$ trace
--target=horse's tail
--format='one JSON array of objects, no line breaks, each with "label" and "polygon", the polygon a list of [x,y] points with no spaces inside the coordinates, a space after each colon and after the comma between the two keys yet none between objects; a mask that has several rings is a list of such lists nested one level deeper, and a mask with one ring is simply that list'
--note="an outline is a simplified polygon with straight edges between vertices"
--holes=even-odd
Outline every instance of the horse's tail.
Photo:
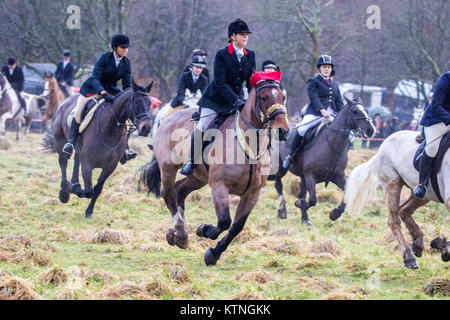
[{"label": "horse's tail", "polygon": [[43,147],[46,152],[55,153],[57,152],[56,147],[55,139],[53,133],[50,126],[49,126],[45,132],[42,143]]},{"label": "horse's tail", "polygon": [[356,167],[351,173],[347,180],[345,189],[344,200],[347,206],[347,211],[351,213],[359,213],[366,205],[368,201],[372,199],[379,184],[380,183],[375,168],[375,163],[376,155],[367,162]]},{"label": "horse's tail", "polygon": [[153,193],[157,198],[161,197],[161,172],[158,163],[154,155],[153,159],[139,169],[140,177],[138,183],[138,189],[137,187],[138,192],[142,192],[143,189],[146,189],[148,194]]}]

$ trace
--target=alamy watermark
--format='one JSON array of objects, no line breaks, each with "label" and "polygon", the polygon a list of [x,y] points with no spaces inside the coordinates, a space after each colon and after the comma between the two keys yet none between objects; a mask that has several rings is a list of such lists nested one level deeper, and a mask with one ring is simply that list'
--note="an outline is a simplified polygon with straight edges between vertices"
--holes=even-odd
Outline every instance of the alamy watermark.
[{"label": "alamy watermark", "polygon": [[377,5],[371,5],[367,8],[366,13],[369,15],[366,21],[366,25],[369,30],[380,29],[381,29],[381,10],[379,6]]},{"label": "alamy watermark", "polygon": [[66,12],[68,15],[68,17],[66,21],[66,25],[69,30],[80,30],[81,28],[81,10],[79,6],[75,5],[71,5],[67,7]]}]

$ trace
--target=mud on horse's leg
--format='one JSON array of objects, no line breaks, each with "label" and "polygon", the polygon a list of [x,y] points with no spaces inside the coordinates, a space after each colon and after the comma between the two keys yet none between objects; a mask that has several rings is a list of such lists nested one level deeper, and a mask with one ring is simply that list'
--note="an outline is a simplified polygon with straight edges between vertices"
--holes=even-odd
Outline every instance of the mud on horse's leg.
[{"label": "mud on horse's leg", "polygon": [[412,214],[413,215],[416,209],[426,204],[429,201],[420,199],[411,195],[409,199],[404,202],[400,207],[399,214],[402,220],[405,224],[409,231],[413,239],[412,250],[416,257],[421,257],[424,248],[423,233],[413,218]]},{"label": "mud on horse's leg", "polygon": [[215,265],[222,253],[226,250],[228,246],[231,242],[242,230],[251,211],[254,207],[259,197],[259,190],[257,190],[248,195],[247,194],[242,197],[238,205],[234,219],[232,224],[226,235],[218,242],[215,248],[209,248],[206,252],[204,256],[204,260],[206,265]]}]

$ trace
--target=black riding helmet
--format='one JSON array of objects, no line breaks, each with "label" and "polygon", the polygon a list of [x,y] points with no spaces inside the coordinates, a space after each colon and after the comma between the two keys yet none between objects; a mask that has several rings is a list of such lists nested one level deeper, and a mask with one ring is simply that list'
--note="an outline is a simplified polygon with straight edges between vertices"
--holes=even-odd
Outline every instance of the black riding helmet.
[{"label": "black riding helmet", "polygon": [[230,40],[231,35],[239,33],[245,33],[250,34],[252,33],[249,28],[246,22],[238,18],[239,19],[237,19],[229,24],[228,29],[228,34],[229,42],[231,42],[231,38]]},{"label": "black riding helmet", "polygon": [[115,34],[112,38],[111,42],[111,46],[113,49],[119,47],[131,47],[129,37],[125,34],[118,33],[120,34]]},{"label": "black riding helmet", "polygon": [[13,58],[9,58],[8,61],[8,65],[10,66],[14,66],[12,65],[16,64],[16,60]]},{"label": "black riding helmet", "polygon": [[267,68],[272,68],[276,70],[279,70],[279,68],[276,64],[276,63],[271,60],[265,60],[262,64],[262,70],[263,70]]},{"label": "black riding helmet", "polygon": [[71,52],[68,50],[64,50],[62,56],[65,57],[70,57],[71,56]]},{"label": "black riding helmet", "polygon": [[194,49],[192,53],[193,58],[195,56],[202,56],[206,57],[207,55],[207,54],[204,50],[200,49]]},{"label": "black riding helmet", "polygon": [[202,56],[195,56],[192,58],[192,62],[191,65],[194,66],[200,67],[202,68],[206,67],[206,59]]},{"label": "black riding helmet", "polygon": [[321,55],[318,60],[317,63],[317,68],[318,68],[322,65],[326,65],[324,64],[331,65],[334,69],[334,65],[332,57],[328,55]]}]

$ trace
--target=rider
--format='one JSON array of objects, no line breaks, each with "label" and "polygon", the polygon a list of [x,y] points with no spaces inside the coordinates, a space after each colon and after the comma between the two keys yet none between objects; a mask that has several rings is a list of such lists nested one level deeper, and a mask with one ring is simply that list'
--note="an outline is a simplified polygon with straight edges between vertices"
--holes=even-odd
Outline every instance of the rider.
[{"label": "rider", "polygon": [[26,103],[21,94],[24,88],[24,75],[22,69],[16,64],[16,60],[13,58],[8,58],[8,65],[2,68],[2,72],[6,77],[11,86],[14,90],[20,103],[21,108],[24,110],[24,117],[27,118],[28,114],[26,107]]},{"label": "rider", "polygon": [[[194,49],[192,53],[192,58],[199,56],[203,57],[205,60],[206,61],[207,54],[204,50],[200,49]],[[207,81],[208,85],[210,81],[209,69],[205,67],[204,69],[203,67],[202,75],[204,75],[207,79],[208,83]],[[187,65],[184,70],[183,72],[187,72],[191,71],[191,65]]]},{"label": "rider", "polygon": [[328,55],[321,55],[317,62],[318,76],[308,79],[308,94],[310,102],[307,108],[301,124],[296,131],[295,135],[289,154],[283,162],[283,168],[288,169],[297,150],[303,146],[305,133],[312,127],[321,122],[324,117],[332,121],[335,117],[334,115],[344,107],[338,85],[333,81],[329,79],[334,65],[332,57]]},{"label": "rider", "polygon": [[421,157],[419,169],[419,183],[413,191],[415,197],[424,198],[426,192],[434,158],[435,158],[438,152],[440,143],[445,134],[450,131],[450,71],[448,71],[437,80],[431,104],[425,111],[420,124],[425,128],[423,130],[426,142],[426,147]]},{"label": "rider", "polygon": [[216,53],[214,64],[214,79],[209,85],[204,94],[198,103],[200,110],[200,120],[194,130],[191,139],[191,152],[190,159],[182,168],[181,173],[188,176],[192,174],[194,169],[194,163],[199,163],[202,161],[197,156],[202,156],[199,152],[195,153],[194,141],[202,140],[203,133],[216,118],[218,114],[226,114],[235,109],[241,110],[245,104],[243,86],[244,80],[250,93],[250,78],[256,69],[255,53],[245,48],[248,41],[248,36],[251,32],[246,22],[240,19],[237,19],[228,25],[228,41],[230,44]]},{"label": "rider", "polygon": [[193,93],[197,92],[199,89],[203,95],[208,85],[208,81],[207,77],[202,74],[202,72],[206,66],[206,59],[202,56],[194,56],[192,60],[191,66],[191,70],[183,73],[179,81],[177,95],[171,102],[171,107],[175,108],[179,106],[184,104],[185,94],[186,89],[189,89]]},{"label": "rider", "polygon": [[73,78],[74,67],[71,61],[71,52],[68,50],[64,50],[62,56],[63,60],[59,62],[59,63],[55,72],[55,77],[58,82],[60,85],[64,83],[65,88],[67,89],[69,97],[72,94]]},{"label": "rider", "polygon": [[[279,66],[275,65],[277,64],[271,60],[265,60],[262,64],[262,68],[261,68],[264,73],[276,72],[280,72],[280,70]],[[283,87],[281,83],[280,84],[280,88],[282,91],[285,97],[285,106],[287,102],[287,93],[285,89]]]},{"label": "rider", "polygon": [[[69,133],[68,141],[63,148],[63,152],[71,156],[79,133],[78,131],[80,126],[82,113],[85,105],[89,100],[96,98],[101,98],[110,103],[114,103],[114,96],[122,91],[117,85],[117,81],[122,80],[122,87],[124,91],[131,86],[132,78],[130,61],[126,56],[130,46],[130,41],[128,36],[124,34],[117,34],[112,37],[111,44],[112,52],[103,53],[96,61],[92,75],[84,82],[80,90],[80,94],[77,103],[76,112],[72,121]],[[134,159],[138,153],[130,151],[127,144],[127,150],[121,160],[122,164],[129,160]]]}]

